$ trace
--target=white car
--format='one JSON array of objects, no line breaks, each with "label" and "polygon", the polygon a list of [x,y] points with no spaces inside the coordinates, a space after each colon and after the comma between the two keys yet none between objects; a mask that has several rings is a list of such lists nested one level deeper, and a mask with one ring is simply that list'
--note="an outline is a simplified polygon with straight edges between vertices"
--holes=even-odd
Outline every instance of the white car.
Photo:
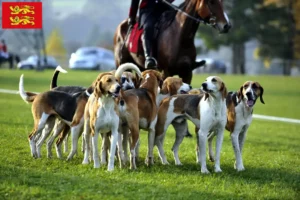
[{"label": "white car", "polygon": [[197,61],[205,60],[206,62],[204,66],[200,67],[196,68],[198,69],[193,70],[193,73],[215,73],[226,74],[227,68],[227,66],[225,62],[221,60],[214,59],[208,58],[196,58],[196,62]]},{"label": "white car", "polygon": [[80,47],[76,52],[71,54],[71,57],[69,61],[69,68],[72,69],[90,69],[95,70],[108,71],[116,69],[113,51],[104,48],[96,47]]},{"label": "white car", "polygon": [[[36,55],[32,55],[34,56],[29,56],[27,59],[20,61],[17,65],[18,68],[21,69],[36,69],[38,64],[38,56]],[[47,56],[46,58],[47,64],[44,62],[44,58],[45,57],[41,56],[40,65],[42,68],[46,68],[55,69],[58,65],[58,64],[55,58],[51,56]]]}]

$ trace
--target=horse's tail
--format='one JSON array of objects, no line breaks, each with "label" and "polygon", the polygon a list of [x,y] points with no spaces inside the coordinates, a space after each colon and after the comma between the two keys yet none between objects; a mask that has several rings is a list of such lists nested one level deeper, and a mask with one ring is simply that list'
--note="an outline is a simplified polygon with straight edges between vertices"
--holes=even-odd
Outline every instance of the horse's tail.
[{"label": "horse's tail", "polygon": [[204,60],[200,60],[202,61],[195,61],[195,64],[193,68],[191,69],[193,70],[199,67],[201,67],[205,65],[206,61]]},{"label": "horse's tail", "polygon": [[23,73],[20,78],[19,85],[19,93],[21,97],[26,103],[33,102],[35,98],[37,95],[36,93],[28,92],[26,92],[24,88]]},{"label": "horse's tail", "polygon": [[51,81],[50,88],[51,89],[56,88],[57,86],[57,80],[59,72],[66,73],[68,72],[61,67],[62,66],[57,66],[55,70]]}]

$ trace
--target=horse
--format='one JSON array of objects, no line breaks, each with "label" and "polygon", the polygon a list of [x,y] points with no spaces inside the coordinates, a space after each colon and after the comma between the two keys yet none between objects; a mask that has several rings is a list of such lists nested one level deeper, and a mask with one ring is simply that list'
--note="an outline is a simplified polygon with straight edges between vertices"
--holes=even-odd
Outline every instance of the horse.
[{"label": "horse", "polygon": [[[159,20],[156,39],[153,47],[156,57],[158,65],[157,66],[159,71],[162,71],[164,79],[169,76],[177,75],[182,78],[183,82],[190,84],[192,79],[192,71],[200,65],[204,65],[206,61],[196,62],[196,49],[194,43],[195,34],[201,22],[210,25],[221,33],[227,33],[231,27],[229,19],[223,9],[222,0],[185,0],[178,8],[171,4],[168,6],[172,6],[174,10],[164,12]],[[128,43],[129,27],[126,20],[123,20],[118,26],[115,32],[114,39],[114,45],[115,61],[117,67],[123,63],[130,62],[137,64],[142,71],[145,70],[144,65],[145,60],[142,47],[141,40],[138,45],[139,53],[133,53],[128,51]]]},{"label": "horse", "polygon": [[9,68],[12,69],[13,69],[14,65],[14,60],[16,63],[20,62],[20,57],[16,54],[14,54],[10,52],[8,52],[8,56],[6,57],[4,57],[0,55],[0,67],[1,69],[1,65],[6,62],[10,63],[9,64]]}]

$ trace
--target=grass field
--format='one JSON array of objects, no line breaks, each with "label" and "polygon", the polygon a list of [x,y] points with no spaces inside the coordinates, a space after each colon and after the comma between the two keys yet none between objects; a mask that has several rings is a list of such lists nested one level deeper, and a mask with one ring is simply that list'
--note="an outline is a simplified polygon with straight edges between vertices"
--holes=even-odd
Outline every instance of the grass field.
[{"label": "grass field", "polygon": [[[179,152],[183,166],[175,166],[172,155],[170,150],[174,140],[174,132],[171,127],[168,131],[165,144],[166,155],[171,165],[163,167],[158,159],[157,151],[155,148],[155,165],[147,168],[143,162],[146,154],[147,138],[145,131],[141,133],[141,158],[136,171],[116,168],[114,172],[107,172],[104,166],[99,169],[94,169],[92,164],[85,166],[81,164],[83,157],[81,151],[72,161],[68,162],[55,158],[47,159],[44,145],[41,159],[35,159],[31,158],[27,137],[32,128],[33,123],[30,104],[24,103],[18,95],[0,93],[0,128],[1,132],[0,143],[0,199],[118,199],[299,199],[300,193],[300,124],[295,124],[258,120],[254,120],[249,130],[243,154],[246,171],[238,173],[233,169],[234,157],[228,132],[225,133],[221,157],[221,165],[223,172],[219,174],[213,173],[206,175],[200,174],[200,166],[195,163],[195,137],[184,139]],[[229,90],[237,90],[245,80],[258,80],[265,89],[264,97],[265,106],[257,102],[253,113],[300,119],[300,109],[298,105],[300,101],[300,78],[273,76],[259,76],[255,77],[221,75]],[[0,88],[17,90],[20,75],[24,72],[24,84],[26,90],[40,92],[48,89],[53,71],[40,72],[0,70]],[[88,86],[97,76],[97,72],[71,71],[67,74],[61,74],[58,81],[58,85],[75,85]],[[192,87],[199,87],[207,75],[198,75],[193,78]],[[208,169],[213,172],[213,163],[208,162]],[[190,130],[192,133],[194,127],[190,126]]]}]

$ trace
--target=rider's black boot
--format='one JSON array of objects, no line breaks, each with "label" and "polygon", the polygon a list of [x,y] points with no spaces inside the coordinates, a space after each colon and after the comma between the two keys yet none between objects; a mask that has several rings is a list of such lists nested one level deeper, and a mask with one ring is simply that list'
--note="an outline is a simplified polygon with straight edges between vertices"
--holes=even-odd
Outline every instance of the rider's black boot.
[{"label": "rider's black boot", "polygon": [[151,56],[150,57],[152,48],[151,40],[149,40],[149,39],[145,37],[145,33],[144,33],[141,38],[142,39],[142,43],[145,57],[145,68],[148,69],[156,69],[157,67],[157,62],[155,58]]}]

